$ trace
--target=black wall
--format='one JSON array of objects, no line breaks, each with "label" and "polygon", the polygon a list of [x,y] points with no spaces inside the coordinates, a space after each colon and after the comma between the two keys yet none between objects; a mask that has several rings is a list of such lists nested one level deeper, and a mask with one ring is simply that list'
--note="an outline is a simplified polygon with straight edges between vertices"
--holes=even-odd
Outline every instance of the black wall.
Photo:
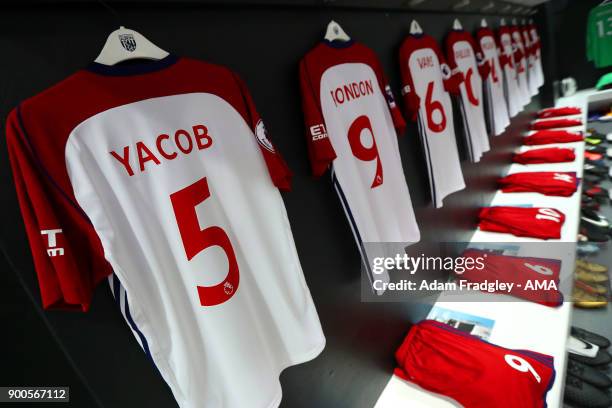
[{"label": "black wall", "polygon": [[[426,31],[441,41],[452,25],[453,16],[442,13],[416,13],[365,9],[306,7],[227,7],[136,5],[117,6],[118,18],[96,3],[86,6],[67,3],[56,7],[28,6],[3,9],[0,15],[0,48],[4,56],[1,64],[0,117],[5,118],[9,110],[21,101],[60,80],[94,59],[109,33],[120,23],[140,31],[159,46],[176,54],[195,57],[227,65],[243,76],[276,144],[296,174],[292,192],[283,196],[306,278],[316,304],[328,342],[324,353],[312,362],[287,369],[282,375],[283,407],[371,407],[392,373],[393,354],[412,322],[426,316],[427,305],[360,302],[360,259],[348,224],[328,178],[315,181],[309,175],[298,84],[297,62],[322,36],[330,17],[339,21],[350,35],[377,51],[397,96],[399,88],[398,48],[415,16]],[[0,182],[3,217],[0,239],[8,264],[3,265],[0,282],[10,302],[3,302],[3,321],[14,322],[14,329],[24,331],[23,336],[2,336],[0,342],[7,354],[3,370],[8,379],[17,378],[25,384],[40,377],[48,385],[71,385],[75,390],[75,407],[174,407],[171,394],[139,348],[115,306],[106,287],[99,287],[89,314],[40,312],[40,303],[31,258],[14,191],[5,146],[1,146]],[[495,179],[504,171],[530,116],[523,112],[504,135],[492,139],[492,150],[476,165],[467,162],[463,143],[459,142],[468,189],[447,198],[444,209],[432,210],[425,164],[414,124],[399,141],[405,173],[424,240],[468,241],[475,228],[477,208],[488,203],[495,190]],[[461,15],[465,29],[476,29],[481,16]],[[39,375],[57,366],[55,379]],[[33,346],[36,358],[34,365],[27,354]],[[26,296],[20,281],[33,296]],[[538,108],[537,99],[527,110]],[[457,134],[462,134],[457,120]]]},{"label": "black wall", "polygon": [[567,77],[575,77],[579,89],[593,88],[601,76],[611,71],[612,67],[602,68],[596,68],[593,62],[587,61],[586,54],[586,39],[587,21],[590,10],[601,3],[601,0],[564,0],[560,2],[553,1],[551,4],[553,11],[555,41],[557,45],[557,53],[556,58],[558,75],[560,79]]}]

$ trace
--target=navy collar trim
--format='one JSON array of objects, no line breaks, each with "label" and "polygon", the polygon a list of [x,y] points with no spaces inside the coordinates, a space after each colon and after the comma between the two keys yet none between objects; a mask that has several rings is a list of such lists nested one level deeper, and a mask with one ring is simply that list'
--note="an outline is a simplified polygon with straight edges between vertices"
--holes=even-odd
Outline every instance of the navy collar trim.
[{"label": "navy collar trim", "polygon": [[158,60],[143,60],[140,62],[129,62],[124,64],[110,65],[106,65],[95,62],[90,63],[85,69],[96,74],[111,76],[129,76],[150,73],[164,69],[176,63],[179,59],[178,57],[170,54],[163,58]]},{"label": "navy collar trim", "polygon": [[330,41],[324,38],[323,43],[326,45],[330,47],[339,49],[351,47],[354,43],[354,40],[351,39],[347,41],[343,41],[339,40]]}]

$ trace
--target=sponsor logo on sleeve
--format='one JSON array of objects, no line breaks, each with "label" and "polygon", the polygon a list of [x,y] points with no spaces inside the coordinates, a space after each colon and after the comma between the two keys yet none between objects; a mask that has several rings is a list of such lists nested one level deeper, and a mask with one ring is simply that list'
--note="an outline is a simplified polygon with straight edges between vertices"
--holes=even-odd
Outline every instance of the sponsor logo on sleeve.
[{"label": "sponsor logo on sleeve", "polygon": [[324,125],[322,124],[318,124],[316,125],[310,126],[309,130],[311,135],[312,141],[315,141],[327,138],[328,137],[326,129]]},{"label": "sponsor logo on sleeve", "polygon": [[257,138],[258,143],[267,150],[273,153],[275,152],[274,146],[268,137],[267,131],[264,124],[262,120],[259,120],[256,126],[255,130],[255,134]]},{"label": "sponsor logo on sleeve", "polygon": [[64,255],[64,248],[57,246],[57,235],[62,233],[62,229],[51,229],[49,230],[41,230],[41,235],[44,235],[47,239],[47,253],[49,257],[53,257],[60,256]]},{"label": "sponsor logo on sleeve", "polygon": [[390,108],[394,108],[396,107],[396,103],[390,86],[388,85],[385,86],[385,91],[387,102]]},{"label": "sponsor logo on sleeve", "polygon": [[443,79],[449,79],[451,75],[451,71],[450,67],[446,64],[441,64],[441,70]]}]

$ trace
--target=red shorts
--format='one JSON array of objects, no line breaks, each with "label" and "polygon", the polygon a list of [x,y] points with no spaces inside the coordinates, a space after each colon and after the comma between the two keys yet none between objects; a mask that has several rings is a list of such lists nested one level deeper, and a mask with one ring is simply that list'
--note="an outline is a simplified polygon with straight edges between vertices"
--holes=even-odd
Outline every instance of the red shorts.
[{"label": "red shorts", "polygon": [[542,239],[559,239],[561,236],[561,229],[565,220],[565,215],[559,211],[551,208],[527,207],[500,206],[482,208],[479,213],[479,228],[484,231],[508,233],[521,237],[532,237]]},{"label": "red shorts", "polygon": [[[483,258],[484,267],[480,270],[475,267],[466,270],[461,274],[457,274],[458,278],[473,282],[480,282],[496,280],[500,282],[514,284],[509,294],[513,296],[548,306],[555,307],[560,306],[563,302],[563,296],[559,289],[561,264],[560,260],[542,258],[499,255],[491,252],[474,249],[469,249],[463,252],[462,257],[467,258]],[[504,291],[500,293],[508,293]]]},{"label": "red shorts", "polygon": [[574,149],[566,148],[549,147],[551,148],[544,148],[528,150],[522,153],[518,153],[513,156],[513,161],[517,163],[524,164],[558,163],[561,162],[573,162],[575,159]]},{"label": "red shorts", "polygon": [[582,141],[584,140],[582,134],[580,133],[561,130],[542,130],[536,132],[533,134],[524,138],[522,142],[526,145],[540,145],[558,143],[566,143]]},{"label": "red shorts", "polygon": [[575,172],[522,172],[509,175],[498,180],[503,192],[536,192],[547,195],[556,196],[571,196],[576,192],[578,184]]},{"label": "red shorts", "polygon": [[467,408],[511,408],[546,407],[546,395],[554,383],[555,373],[552,357],[532,351],[507,349],[484,341],[446,325],[432,320],[424,320],[412,327],[401,346],[395,354],[399,367],[394,370],[396,375],[425,389],[451,398]]}]

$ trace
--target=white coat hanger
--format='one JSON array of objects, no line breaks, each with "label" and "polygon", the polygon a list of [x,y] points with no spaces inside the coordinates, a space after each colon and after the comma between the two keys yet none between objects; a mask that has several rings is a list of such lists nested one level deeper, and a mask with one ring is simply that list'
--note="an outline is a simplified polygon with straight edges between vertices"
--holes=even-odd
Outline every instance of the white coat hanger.
[{"label": "white coat hanger", "polygon": [[350,41],[351,39],[338,23],[333,20],[331,20],[328,24],[324,38],[326,40],[331,42],[334,41]]},{"label": "white coat hanger", "polygon": [[423,31],[421,27],[417,21],[416,20],[412,20],[410,27],[410,34],[423,34]]},{"label": "white coat hanger", "polygon": [[487,22],[485,18],[484,17],[481,21],[481,24],[480,24],[482,28],[484,28],[488,27],[488,26]]},{"label": "white coat hanger", "polygon": [[495,8],[495,4],[494,1],[489,1],[486,5],[481,8],[481,12],[485,12],[494,8]]},{"label": "white coat hanger", "polygon": [[453,29],[456,30],[463,30],[463,28],[460,21],[456,18],[453,23]]},{"label": "white coat hanger", "polygon": [[505,18],[502,18],[500,21],[500,26],[506,26],[507,24]]},{"label": "white coat hanger", "polygon": [[169,53],[158,47],[148,40],[141,34],[133,30],[121,26],[118,30],[113,31],[108,37],[99,55],[96,57],[95,62],[105,65],[114,65],[123,61],[135,59],[142,59],[159,60],[165,58]]}]

